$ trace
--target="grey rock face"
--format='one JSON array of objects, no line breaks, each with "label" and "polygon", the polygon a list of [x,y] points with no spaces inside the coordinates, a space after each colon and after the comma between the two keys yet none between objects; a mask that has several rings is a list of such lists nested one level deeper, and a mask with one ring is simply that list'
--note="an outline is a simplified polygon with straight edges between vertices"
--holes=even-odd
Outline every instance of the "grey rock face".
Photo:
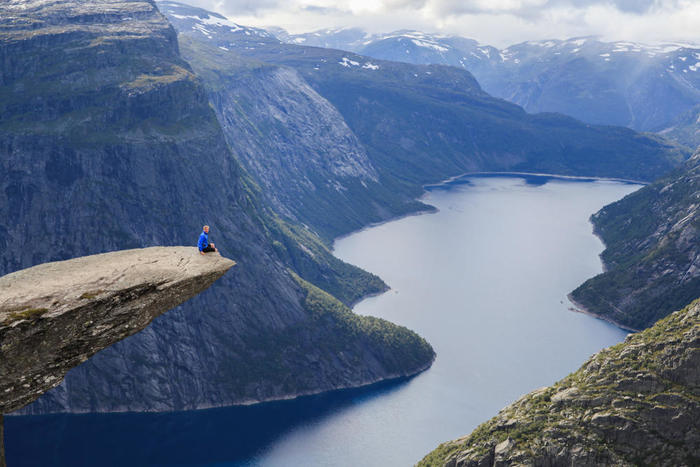
[{"label": "grey rock face", "polygon": [[[210,99],[217,113],[228,142],[278,211],[297,219],[306,220],[299,214],[301,202],[328,192],[335,192],[344,197],[351,183],[377,183],[378,176],[364,149],[335,108],[316,92],[293,69],[277,67],[259,67],[252,70],[246,67],[230,69],[230,76],[225,85],[217,89],[211,86]],[[207,77],[207,69],[199,69],[198,64],[203,63],[188,46],[183,45],[183,54],[198,72]],[[225,63],[227,55],[223,53],[218,56]]]},{"label": "grey rock face", "polygon": [[235,24],[215,13],[175,2],[158,2],[158,6],[179,32],[180,48],[183,56],[202,79],[230,147],[259,186],[261,194],[285,218],[308,226],[328,241],[334,237],[415,208],[417,204],[401,198],[390,189],[385,187],[364,146],[335,107],[323,97],[294,69],[262,63],[258,60],[241,55],[242,50],[281,45],[261,31]]},{"label": "grey rock face", "polygon": [[214,253],[202,256],[195,247],[153,247],[144,249],[120,251],[39,265],[0,277],[0,413],[7,413],[22,407],[60,383],[68,370],[85,361],[97,352],[143,329],[156,317],[203,291],[236,263]]},{"label": "grey rock face", "polygon": [[667,317],[648,330],[630,336],[622,343],[600,352],[592,357],[576,372],[553,386],[532,392],[505,408],[494,418],[478,427],[471,435],[442,445],[423,459],[418,465],[426,466],[565,465],[645,465],[686,466],[697,465],[700,444],[700,302],[696,302]]}]

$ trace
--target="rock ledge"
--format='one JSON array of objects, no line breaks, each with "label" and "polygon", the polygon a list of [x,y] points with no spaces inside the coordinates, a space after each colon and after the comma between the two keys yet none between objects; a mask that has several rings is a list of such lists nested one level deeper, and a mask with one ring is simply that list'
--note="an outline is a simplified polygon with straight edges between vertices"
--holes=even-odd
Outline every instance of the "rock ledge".
[{"label": "rock ledge", "polygon": [[100,350],[145,328],[154,318],[203,291],[236,263],[213,252],[203,257],[193,247],[153,247],[142,249],[126,250],[43,264],[0,277],[0,414],[17,410],[60,383],[68,370],[86,360]]}]

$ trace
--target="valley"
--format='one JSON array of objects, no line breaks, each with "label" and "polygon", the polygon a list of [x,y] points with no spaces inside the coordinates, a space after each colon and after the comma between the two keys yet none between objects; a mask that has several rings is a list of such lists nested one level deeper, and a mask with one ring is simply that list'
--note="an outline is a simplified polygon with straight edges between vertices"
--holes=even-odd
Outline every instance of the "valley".
[{"label": "valley", "polygon": [[[329,28],[305,34],[247,26],[216,12],[178,2],[145,0],[11,0],[0,5],[0,282],[9,284],[0,295],[0,388],[0,440],[6,438],[8,465],[172,465],[409,465],[487,465],[512,462],[693,465],[697,459],[698,340],[697,300],[700,293],[699,167],[700,47],[690,42],[640,43],[589,36],[522,42],[498,49],[464,37],[408,30],[369,34],[358,28]],[[164,284],[142,274],[143,284],[108,294],[93,284],[145,271],[160,276],[161,254],[178,256],[169,265],[193,274],[168,299]],[[55,280],[30,273],[67,259],[85,265],[97,257],[99,273],[80,275],[84,283],[37,298],[32,295]],[[193,246],[204,223],[227,259],[207,264]]]}]

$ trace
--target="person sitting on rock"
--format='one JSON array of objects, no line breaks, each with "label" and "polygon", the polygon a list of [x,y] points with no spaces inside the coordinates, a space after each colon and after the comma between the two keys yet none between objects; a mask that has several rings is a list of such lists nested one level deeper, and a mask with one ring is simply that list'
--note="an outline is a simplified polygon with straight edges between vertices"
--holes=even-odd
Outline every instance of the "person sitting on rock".
[{"label": "person sitting on rock", "polygon": [[203,255],[209,252],[216,252],[215,244],[212,241],[210,244],[208,236],[209,230],[209,225],[204,225],[203,230],[199,237],[198,244],[199,252]]}]

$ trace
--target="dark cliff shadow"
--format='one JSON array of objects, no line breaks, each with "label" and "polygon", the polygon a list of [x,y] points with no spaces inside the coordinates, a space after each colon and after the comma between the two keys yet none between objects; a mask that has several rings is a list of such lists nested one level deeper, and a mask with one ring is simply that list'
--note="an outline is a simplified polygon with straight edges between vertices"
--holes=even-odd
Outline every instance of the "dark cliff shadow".
[{"label": "dark cliff shadow", "polygon": [[7,461],[9,466],[96,466],[184,465],[193,466],[208,465],[243,466],[253,462],[256,455],[262,453],[276,440],[297,427],[316,422],[358,404],[390,394],[405,385],[410,377],[362,388],[336,391],[319,395],[302,397],[294,400],[265,403],[251,406],[164,413],[65,414],[5,417],[5,432]]}]

